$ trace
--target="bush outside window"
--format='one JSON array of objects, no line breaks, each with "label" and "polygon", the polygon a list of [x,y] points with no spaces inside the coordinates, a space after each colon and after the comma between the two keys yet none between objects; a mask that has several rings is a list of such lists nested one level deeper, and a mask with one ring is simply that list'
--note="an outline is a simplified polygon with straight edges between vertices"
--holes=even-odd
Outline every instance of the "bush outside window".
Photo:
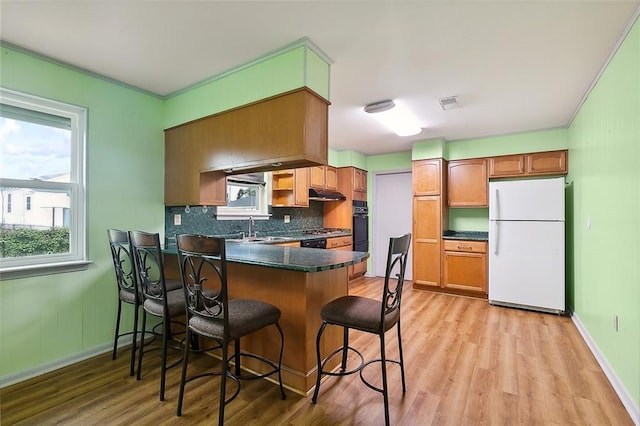
[{"label": "bush outside window", "polygon": [[77,269],[77,265],[86,264],[84,153],[86,110],[81,108],[0,88],[0,270],[3,276],[29,276],[29,270],[44,269],[49,272]]}]

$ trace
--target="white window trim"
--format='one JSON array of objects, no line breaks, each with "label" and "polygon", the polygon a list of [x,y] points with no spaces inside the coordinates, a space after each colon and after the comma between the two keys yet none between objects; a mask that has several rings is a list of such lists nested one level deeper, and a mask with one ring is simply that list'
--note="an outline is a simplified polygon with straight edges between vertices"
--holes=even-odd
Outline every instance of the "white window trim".
[{"label": "white window trim", "polygon": [[261,209],[259,210],[237,208],[222,206],[217,207],[216,212],[216,220],[247,220],[251,219],[258,220],[267,220],[272,216],[268,212],[268,206],[270,203],[271,188],[270,181],[265,175],[266,185],[260,188],[262,193],[261,198]]},{"label": "white window trim", "polygon": [[87,258],[86,227],[86,177],[85,168],[86,160],[85,155],[87,110],[84,108],[11,90],[0,88],[0,103],[68,118],[71,125],[71,160],[70,183],[42,182],[32,182],[28,180],[0,179],[0,186],[11,186],[60,189],[67,189],[71,191],[71,201],[72,221],[70,231],[70,253],[17,258],[6,258],[0,259],[0,280],[19,278],[55,273],[59,273],[85,269],[90,262]]}]

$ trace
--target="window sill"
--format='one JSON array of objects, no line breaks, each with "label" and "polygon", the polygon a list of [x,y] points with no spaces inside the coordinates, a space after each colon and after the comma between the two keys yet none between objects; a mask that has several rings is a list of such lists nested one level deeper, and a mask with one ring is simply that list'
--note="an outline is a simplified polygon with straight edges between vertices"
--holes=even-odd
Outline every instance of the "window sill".
[{"label": "window sill", "polygon": [[94,263],[91,261],[72,261],[68,262],[64,262],[47,264],[28,265],[4,268],[0,269],[0,281],[24,278],[62,273],[72,272],[86,270],[89,264]]},{"label": "window sill", "polygon": [[271,215],[272,214],[258,213],[234,212],[222,212],[218,211],[216,215],[216,220],[249,220],[251,217],[255,220],[268,220]]}]

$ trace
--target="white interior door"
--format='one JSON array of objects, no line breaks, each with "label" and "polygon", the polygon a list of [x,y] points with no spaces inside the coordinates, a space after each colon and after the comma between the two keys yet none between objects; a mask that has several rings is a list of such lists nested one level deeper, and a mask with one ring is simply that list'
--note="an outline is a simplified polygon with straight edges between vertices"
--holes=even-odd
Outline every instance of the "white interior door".
[{"label": "white interior door", "polygon": [[[389,238],[400,236],[412,231],[412,188],[411,171],[405,171],[389,173],[376,173],[374,178],[373,217],[373,228],[370,234],[373,239],[372,254],[372,271],[375,276],[384,276],[386,265]],[[412,254],[410,250],[404,279],[411,280],[412,268]]]}]

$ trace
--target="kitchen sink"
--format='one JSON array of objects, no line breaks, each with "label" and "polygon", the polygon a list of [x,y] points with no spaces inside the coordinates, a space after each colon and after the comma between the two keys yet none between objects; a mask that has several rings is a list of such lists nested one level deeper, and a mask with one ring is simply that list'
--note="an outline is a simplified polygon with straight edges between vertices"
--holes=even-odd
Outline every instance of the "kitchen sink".
[{"label": "kitchen sink", "polygon": [[228,241],[241,242],[245,243],[260,242],[270,242],[289,241],[293,239],[288,237],[270,236],[266,236],[264,237],[249,237],[234,239],[228,239]]}]

